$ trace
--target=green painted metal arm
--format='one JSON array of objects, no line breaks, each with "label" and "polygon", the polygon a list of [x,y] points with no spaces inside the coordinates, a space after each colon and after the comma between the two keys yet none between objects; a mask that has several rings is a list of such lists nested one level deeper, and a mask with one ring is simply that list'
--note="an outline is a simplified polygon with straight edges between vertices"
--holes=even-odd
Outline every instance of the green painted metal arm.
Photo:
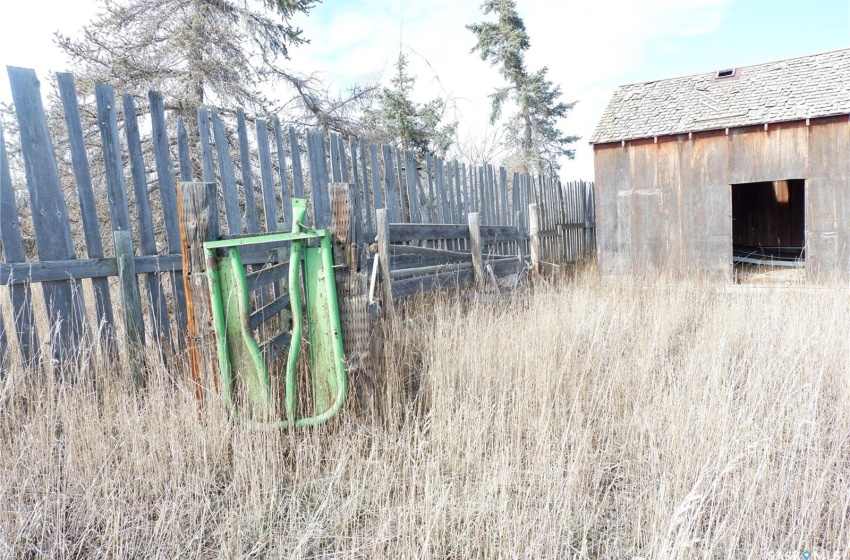
[{"label": "green painted metal arm", "polygon": [[[214,326],[216,331],[220,373],[225,403],[233,417],[254,428],[273,429],[318,425],[332,418],[343,406],[348,387],[338,303],[334,278],[330,235],[324,230],[308,230],[303,224],[306,217],[306,200],[293,199],[293,231],[288,234],[275,234],[205,243]],[[250,296],[239,251],[240,247],[284,241],[291,242],[288,280],[293,326],[285,378],[285,420],[267,422],[245,417],[234,401],[235,382],[237,377],[247,386],[250,401],[262,411],[267,411],[271,400],[271,385],[267,365],[249,324]],[[311,362],[314,385],[317,378],[326,379],[335,389],[332,402],[324,409],[304,418],[296,418],[297,394],[297,371],[301,347],[303,318],[300,284],[301,265],[305,249],[304,242],[309,239],[319,239],[319,247],[307,249],[311,257],[307,260],[315,265],[317,255],[321,263],[317,270],[305,269],[308,288],[307,297],[308,309],[326,308],[327,313],[311,319],[325,339],[311,341]],[[239,363],[251,371],[234,372],[231,347],[249,360],[240,359]],[[216,256],[218,250],[226,250],[230,269],[223,269]],[[332,368],[333,372],[316,372],[318,366]],[[232,302],[224,298],[234,298],[239,311],[231,308]],[[238,328],[227,321],[237,316]],[[224,294],[224,284],[233,293]]]}]

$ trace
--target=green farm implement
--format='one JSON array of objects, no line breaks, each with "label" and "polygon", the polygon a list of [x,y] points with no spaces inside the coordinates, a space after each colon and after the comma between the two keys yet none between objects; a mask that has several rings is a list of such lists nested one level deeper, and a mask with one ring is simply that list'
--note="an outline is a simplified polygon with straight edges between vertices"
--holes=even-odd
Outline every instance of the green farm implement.
[{"label": "green farm implement", "polygon": [[[220,378],[225,403],[234,417],[256,427],[279,429],[317,425],[329,420],[341,409],[346,397],[348,385],[333,264],[331,237],[327,230],[314,230],[305,226],[307,208],[305,199],[293,199],[293,225],[291,233],[277,233],[212,241],[204,244],[213,320],[217,343]],[[283,410],[277,414],[270,366],[284,362]],[[303,339],[306,339],[309,353],[309,383],[299,382],[299,365]],[[270,266],[254,265],[247,273],[245,262],[247,254],[253,256],[255,262],[257,254],[275,256],[268,259]],[[309,411],[299,415],[299,389],[309,384]]]}]

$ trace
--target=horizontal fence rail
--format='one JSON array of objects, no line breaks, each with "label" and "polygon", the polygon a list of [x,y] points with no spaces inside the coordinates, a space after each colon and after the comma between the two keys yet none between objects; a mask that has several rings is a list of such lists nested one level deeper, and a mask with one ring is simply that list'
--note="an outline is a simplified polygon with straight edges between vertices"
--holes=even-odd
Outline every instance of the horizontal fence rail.
[{"label": "horizontal fence rail", "polygon": [[[15,350],[28,365],[36,359],[44,341],[50,340],[54,359],[66,360],[85,338],[97,337],[108,345],[119,328],[138,345],[148,341],[177,350],[186,350],[192,302],[184,276],[187,245],[181,195],[183,183],[215,184],[208,212],[216,235],[232,237],[292,230],[291,198],[309,198],[311,226],[348,228],[350,270],[367,275],[379,269],[386,288],[384,307],[396,299],[420,292],[473,283],[497,288],[507,278],[518,282],[527,263],[534,269],[580,260],[594,251],[595,205],[593,183],[561,183],[556,177],[514,173],[489,165],[471,165],[383,145],[367,144],[363,139],[284,126],[275,116],[252,119],[240,108],[224,113],[215,108],[200,108],[190,118],[164,110],[162,94],[151,90],[145,100],[116,95],[111,85],[97,84],[94,99],[96,119],[85,120],[72,74],[57,74],[58,106],[44,108],[41,85],[33,69],[8,68],[18,127],[16,132],[0,129],[0,281],[10,300],[0,318],[0,361]],[[280,285],[288,267],[280,253],[257,248],[243,257],[257,301],[274,305],[254,319],[259,325],[288,305]],[[345,185],[345,219],[340,218],[333,185]],[[40,285],[41,303],[34,307],[33,283]]]}]

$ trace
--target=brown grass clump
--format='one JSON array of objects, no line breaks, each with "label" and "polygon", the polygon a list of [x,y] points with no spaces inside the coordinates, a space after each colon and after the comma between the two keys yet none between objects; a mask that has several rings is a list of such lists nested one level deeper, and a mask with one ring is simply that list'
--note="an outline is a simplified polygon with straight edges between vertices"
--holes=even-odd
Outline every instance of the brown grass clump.
[{"label": "brown grass clump", "polygon": [[[571,282],[505,306],[482,305],[462,311],[446,303],[400,328],[392,371],[403,377],[394,386],[406,388],[390,418],[368,421],[349,411],[330,426],[291,433],[252,432],[230,421],[219,402],[208,400],[200,414],[189,387],[162,371],[141,394],[126,390],[126,375],[101,364],[88,368],[76,384],[25,384],[17,374],[0,383],[0,556],[19,558],[216,558],[220,557],[327,558],[798,558],[807,549],[815,559],[850,556],[850,304],[846,288],[717,288],[696,283],[628,285],[605,283],[585,272]],[[98,378],[96,392],[84,375]]]}]

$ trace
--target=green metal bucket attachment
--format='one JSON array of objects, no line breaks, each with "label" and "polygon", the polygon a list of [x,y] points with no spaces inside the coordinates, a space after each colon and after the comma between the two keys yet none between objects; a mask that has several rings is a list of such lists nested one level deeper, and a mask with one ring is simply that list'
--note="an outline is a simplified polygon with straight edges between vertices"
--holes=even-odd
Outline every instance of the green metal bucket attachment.
[{"label": "green metal bucket attachment", "polygon": [[[305,227],[306,203],[305,199],[293,199],[293,232],[221,240],[204,243],[222,390],[225,402],[234,417],[257,427],[281,429],[322,424],[334,416],[342,407],[348,389],[330,235],[326,230],[313,230]],[[298,418],[297,373],[305,324],[309,347],[312,414]],[[271,418],[273,396],[269,364],[289,342],[286,363],[284,405],[285,419]],[[265,251],[282,249],[290,245],[288,268],[285,263],[273,264],[247,274],[241,254],[250,249]],[[264,343],[258,342],[258,332],[270,324],[273,317],[280,317],[281,328]],[[258,296],[253,299],[263,306],[253,310],[251,291],[267,292],[273,286],[277,297],[268,303]],[[239,409],[234,395],[238,392],[243,395],[252,410],[247,414]],[[291,331],[279,313],[288,306],[291,312]],[[288,281],[286,293],[273,283],[285,274]],[[302,269],[304,290],[302,299]]]}]

